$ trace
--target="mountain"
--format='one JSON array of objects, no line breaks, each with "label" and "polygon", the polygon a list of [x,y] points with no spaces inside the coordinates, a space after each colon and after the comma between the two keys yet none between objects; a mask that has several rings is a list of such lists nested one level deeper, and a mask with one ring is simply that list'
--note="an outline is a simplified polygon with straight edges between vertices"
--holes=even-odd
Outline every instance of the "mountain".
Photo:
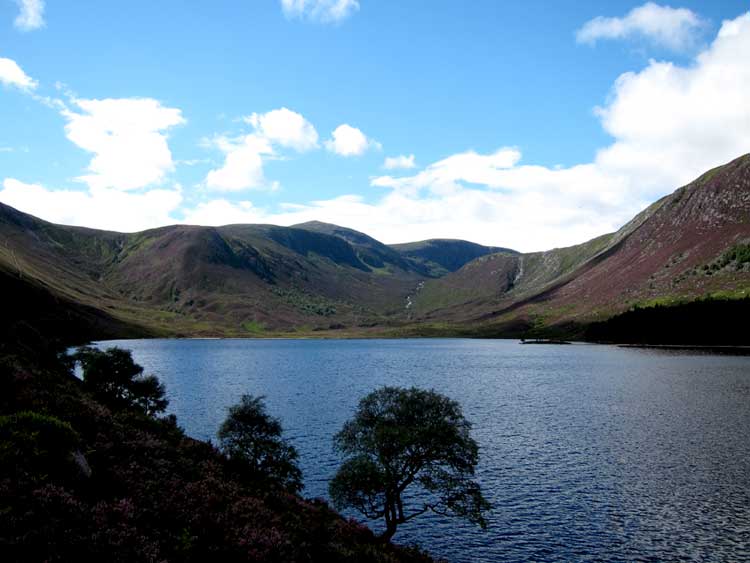
[{"label": "mountain", "polygon": [[466,241],[451,239],[432,239],[418,242],[390,245],[393,249],[408,259],[428,277],[439,278],[448,273],[456,271],[474,259],[499,252],[518,255],[516,251],[510,249],[495,247],[489,247]]},{"label": "mountain", "polygon": [[523,321],[526,327],[580,325],[607,318],[636,306],[692,300],[707,295],[742,297],[750,293],[750,266],[746,255],[750,238],[750,154],[711,171],[653,204],[618,231],[573,247],[516,256],[492,255],[472,261],[459,270],[438,280],[428,282],[414,298],[414,321],[449,322],[484,326],[483,330],[503,332],[503,326]]},{"label": "mountain", "polygon": [[288,227],[268,225],[232,225],[220,227],[177,225],[129,234],[55,225],[0,204],[0,282],[6,310],[13,311],[19,323],[28,315],[59,327],[69,319],[78,329],[94,324],[98,335],[221,335],[246,336],[334,331],[339,335],[378,334],[452,334],[509,335],[548,330],[569,333],[637,306],[692,300],[707,295],[742,297],[750,287],[750,155],[711,171],[650,206],[621,229],[576,246],[526,254],[499,247],[488,247],[464,241],[441,239],[388,246],[359,231],[316,221]]},{"label": "mountain", "polygon": [[115,319],[157,334],[231,334],[240,336],[295,329],[310,330],[349,327],[360,329],[387,323],[403,311],[405,299],[425,277],[396,252],[361,233],[347,232],[353,243],[338,234],[322,233],[320,228],[291,228],[266,225],[232,225],[219,228],[177,225],[130,234],[115,233],[51,224],[0,204],[0,269],[20,283],[36,284],[52,297],[100,310]]}]

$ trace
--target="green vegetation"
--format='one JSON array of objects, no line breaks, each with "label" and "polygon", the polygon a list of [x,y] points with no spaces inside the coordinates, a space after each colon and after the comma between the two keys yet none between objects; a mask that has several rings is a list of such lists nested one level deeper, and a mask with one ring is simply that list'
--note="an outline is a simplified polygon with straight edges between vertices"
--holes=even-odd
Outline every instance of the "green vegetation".
[{"label": "green vegetation", "polygon": [[142,367],[134,362],[130,351],[114,347],[105,351],[90,347],[83,347],[78,349],[73,358],[81,363],[83,374],[83,383],[95,398],[118,409],[134,408],[149,416],[153,416],[164,411],[168,404],[165,394],[165,388],[154,375],[144,376]]},{"label": "green vegetation", "polygon": [[737,244],[721,255],[719,259],[715,263],[718,269],[724,268],[733,263],[735,269],[738,270],[742,269],[744,265],[750,263],[750,244]]},{"label": "green vegetation", "polygon": [[[478,459],[478,445],[470,436],[471,424],[465,419],[457,402],[435,392],[411,388],[384,387],[369,394],[360,401],[356,414],[335,437],[335,447],[347,458],[330,484],[330,495],[338,508],[353,507],[369,519],[383,519],[386,527],[383,538],[390,541],[399,526],[427,512],[459,516],[485,528],[486,524],[483,515],[490,507],[473,478]],[[426,499],[419,507],[406,507],[407,490],[420,489]]]},{"label": "green vegetation", "polygon": [[219,444],[222,452],[239,465],[256,481],[266,481],[271,485],[277,485],[294,492],[299,492],[302,488],[302,474],[297,465],[297,450],[283,440],[281,422],[267,414],[264,397],[254,397],[250,395],[243,395],[238,404],[230,407],[228,416],[218,431]]},{"label": "green vegetation", "polygon": [[[208,443],[190,439],[177,425],[174,417],[156,418],[139,405],[102,389],[75,378],[70,360],[60,355],[48,336],[33,329],[9,334],[0,326],[0,488],[0,546],[4,562],[51,561],[149,561],[314,562],[427,563],[431,559],[416,549],[403,549],[383,542],[365,527],[341,517],[321,501],[306,501],[285,488],[270,486],[268,477],[246,462],[242,439],[224,444],[233,457],[229,458]],[[95,381],[132,381],[133,370],[124,353],[98,355],[86,350],[86,359],[100,371]],[[233,417],[241,423],[238,436],[259,430],[241,416]]]},{"label": "green vegetation", "polygon": [[285,302],[306,314],[327,317],[335,315],[337,311],[335,305],[329,300],[321,296],[311,295],[299,290],[295,288],[274,288],[273,293]]},{"label": "green vegetation", "polygon": [[727,293],[739,295],[750,287],[750,224],[745,206],[750,168],[746,157],[719,168],[650,206],[618,231],[578,245],[527,254],[455,240],[441,239],[389,246],[351,229],[316,222],[290,227],[235,225],[218,228],[174,225],[131,235],[53,225],[0,204],[0,293],[12,296],[3,313],[13,323],[44,323],[55,336],[73,330],[83,342],[88,338],[170,336],[277,337],[295,332],[322,338],[337,329],[336,336],[378,336],[392,333],[515,336],[539,317],[545,318],[538,331],[563,330],[624,311],[633,304],[649,300],[694,299],[697,295]]},{"label": "green vegetation", "polygon": [[266,331],[266,326],[262,323],[255,320],[249,320],[242,323],[242,328],[249,333],[257,335],[262,334]]},{"label": "green vegetation", "polygon": [[41,484],[56,480],[69,481],[76,473],[75,454],[80,444],[80,438],[70,424],[53,416],[29,411],[24,411],[0,417],[0,474],[18,479],[26,475],[37,484]]}]

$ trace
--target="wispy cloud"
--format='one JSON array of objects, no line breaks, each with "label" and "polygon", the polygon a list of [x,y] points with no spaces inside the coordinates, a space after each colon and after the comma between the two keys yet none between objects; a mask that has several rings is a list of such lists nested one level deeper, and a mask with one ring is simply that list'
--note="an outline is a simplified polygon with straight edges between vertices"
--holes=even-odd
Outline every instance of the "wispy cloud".
[{"label": "wispy cloud", "polygon": [[401,155],[394,157],[386,157],[383,166],[386,170],[405,169],[412,169],[416,167],[415,156],[412,154],[407,156],[405,155]]},{"label": "wispy cloud", "polygon": [[577,42],[593,45],[599,40],[609,40],[643,38],[657,45],[676,51],[682,51],[694,46],[701,34],[708,26],[708,22],[689,9],[658,5],[651,1],[639,7],[635,8],[623,17],[609,17],[599,16],[585,23],[576,33]]},{"label": "wispy cloud", "polygon": [[281,0],[282,9],[286,17],[303,19],[320,23],[335,23],[340,22],[352,15],[355,12],[359,10],[359,0]]},{"label": "wispy cloud", "polygon": [[32,31],[45,26],[44,14],[45,6],[44,0],[16,0],[20,11],[14,22],[14,26],[21,31]]}]

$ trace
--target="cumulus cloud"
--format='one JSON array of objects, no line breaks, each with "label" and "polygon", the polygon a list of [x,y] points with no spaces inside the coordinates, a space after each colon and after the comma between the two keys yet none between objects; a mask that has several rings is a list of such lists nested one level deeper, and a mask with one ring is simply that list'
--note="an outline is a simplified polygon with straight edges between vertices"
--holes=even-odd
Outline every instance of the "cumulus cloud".
[{"label": "cumulus cloud", "polygon": [[208,172],[205,182],[208,188],[219,191],[238,191],[268,187],[268,183],[265,178],[263,168],[264,157],[275,154],[269,140],[256,134],[251,134],[236,139],[232,139],[222,136],[213,139],[210,144],[221,150],[225,155],[225,161],[221,167]]},{"label": "cumulus cloud", "polygon": [[[207,224],[259,222],[287,225],[314,219],[356,228],[389,243],[437,237],[464,238],[487,244],[509,246],[525,251],[575,244],[619,227],[647,204],[712,168],[750,151],[750,39],[750,14],[723,23],[715,39],[687,64],[651,61],[641,71],[622,74],[614,84],[607,102],[596,113],[612,141],[596,153],[590,161],[562,167],[547,167],[523,162],[520,149],[506,146],[493,151],[464,151],[439,159],[419,171],[373,177],[375,198],[352,195],[282,207],[278,209],[258,207],[247,201],[237,202],[228,197],[205,202],[185,212],[184,221]],[[85,210],[85,201],[67,205],[65,196],[55,202],[40,191],[29,196],[23,209],[33,213],[57,206],[68,211],[77,224],[97,225]],[[275,147],[256,131],[250,152],[268,159]],[[247,138],[214,140],[228,154],[248,144]],[[139,213],[117,215],[122,223],[140,221]],[[7,186],[0,198],[9,204]]]},{"label": "cumulus cloud", "polygon": [[37,82],[27,75],[14,60],[0,57],[0,83],[6,86],[15,87],[23,90],[30,91],[37,87]]},{"label": "cumulus cloud", "polygon": [[[750,13],[733,20],[724,22],[714,42],[687,66],[651,61],[643,71],[622,74],[614,84],[609,103],[596,111],[606,132],[615,140],[599,151],[591,163],[555,168],[520,164],[521,153],[507,147],[490,154],[462,153],[438,161],[416,175],[403,177],[383,176],[372,179],[371,184],[395,190],[381,204],[396,196],[411,209],[424,211],[429,219],[421,221],[422,233],[437,236],[441,229],[448,233],[460,222],[468,235],[475,233],[479,242],[509,245],[524,250],[579,243],[591,236],[616,229],[647,204],[714,167],[750,151],[750,65]],[[417,228],[412,223],[404,230],[398,230],[399,236]],[[473,218],[469,211],[475,201]]]},{"label": "cumulus cloud", "polygon": [[372,148],[380,149],[380,144],[376,141],[367,137],[360,129],[351,126],[347,124],[342,124],[333,131],[331,138],[325,144],[326,148],[331,152],[344,157],[359,156],[363,154],[368,150]]},{"label": "cumulus cloud", "polygon": [[632,10],[625,17],[597,17],[585,23],[577,32],[578,43],[594,44],[600,39],[627,39],[637,37],[645,38],[655,44],[677,51],[681,51],[694,45],[697,37],[707,26],[707,22],[688,8],[675,8],[663,6],[649,2]]},{"label": "cumulus cloud", "polygon": [[287,148],[300,152],[306,152],[318,148],[319,136],[314,126],[300,114],[287,108],[283,107],[262,114],[254,113],[242,119],[254,128],[254,133],[233,138],[222,135],[208,141],[207,146],[217,148],[225,154],[225,160],[222,166],[209,172],[205,181],[206,187],[220,191],[239,191],[255,189],[275,189],[279,183],[266,181],[263,169],[265,160],[278,157],[277,149]]},{"label": "cumulus cloud", "polygon": [[412,154],[407,156],[405,155],[401,155],[394,157],[386,157],[384,162],[383,167],[388,170],[403,169],[412,169],[416,167],[415,156]]},{"label": "cumulus cloud", "polygon": [[355,12],[359,10],[359,0],[281,0],[282,9],[286,17],[291,18],[298,18],[323,23],[336,23],[342,21],[350,16]]},{"label": "cumulus cloud", "polygon": [[243,120],[252,125],[259,135],[283,147],[291,148],[299,152],[309,151],[318,147],[318,134],[314,126],[300,114],[283,107],[263,114],[254,113]]},{"label": "cumulus cloud", "polygon": [[44,14],[45,4],[44,0],[15,0],[19,8],[19,13],[14,22],[14,26],[21,31],[30,31],[38,29],[45,26]]},{"label": "cumulus cloud", "polygon": [[49,221],[57,223],[128,232],[132,232],[175,223],[174,219],[170,214],[176,210],[182,201],[182,195],[179,189],[157,189],[139,193],[125,192],[110,188],[93,188],[87,191],[67,190],[53,190],[38,184],[28,184],[13,178],[5,178],[0,191],[0,201]]},{"label": "cumulus cloud", "polygon": [[81,148],[94,155],[88,166],[89,173],[77,178],[92,188],[114,188],[124,190],[139,189],[162,181],[167,173],[175,169],[167,140],[166,131],[185,122],[179,109],[164,107],[159,101],[148,98],[122,98],[118,99],[72,99],[74,109],[64,108],[61,113],[67,121],[65,128],[68,139]]}]

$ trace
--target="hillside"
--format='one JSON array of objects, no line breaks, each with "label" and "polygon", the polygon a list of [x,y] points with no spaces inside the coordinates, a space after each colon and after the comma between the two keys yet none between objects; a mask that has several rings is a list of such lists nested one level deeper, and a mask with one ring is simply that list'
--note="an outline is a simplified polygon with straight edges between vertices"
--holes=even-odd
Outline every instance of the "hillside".
[{"label": "hillside", "polygon": [[251,336],[323,333],[343,336],[367,334],[520,334],[529,330],[571,330],[640,305],[688,300],[712,294],[741,297],[750,287],[750,267],[744,254],[750,239],[750,155],[713,170],[655,203],[615,233],[607,234],[575,246],[525,254],[508,249],[443,239],[387,246],[361,232],[316,221],[285,228],[271,225],[233,225],[217,227],[178,225],[126,234],[51,224],[0,204],[0,272],[6,301],[19,312],[45,316],[50,323],[63,318],[91,320],[105,335],[214,335]]},{"label": "hillside", "polygon": [[469,323],[482,326],[482,331],[502,330],[504,324],[522,321],[529,328],[581,325],[606,318],[636,306],[685,301],[709,295],[724,297],[742,297],[750,292],[750,265],[745,255],[750,241],[750,156],[746,156],[713,170],[655,203],[615,233],[572,247],[512,257],[497,255],[481,258],[442,279],[428,282],[414,300],[416,321]]},{"label": "hillside", "polygon": [[[173,416],[155,418],[136,406],[104,399],[73,374],[71,364],[52,343],[61,333],[47,333],[44,327],[26,323],[24,333],[4,334],[0,344],[0,489],[3,516],[0,520],[0,547],[5,562],[56,561],[108,561],[117,562],[152,561],[311,562],[427,563],[433,560],[416,548],[402,548],[381,540],[366,527],[338,514],[321,500],[307,500],[291,491],[269,483],[226,457],[210,443],[188,438]],[[77,338],[71,333],[65,341]]]}]

